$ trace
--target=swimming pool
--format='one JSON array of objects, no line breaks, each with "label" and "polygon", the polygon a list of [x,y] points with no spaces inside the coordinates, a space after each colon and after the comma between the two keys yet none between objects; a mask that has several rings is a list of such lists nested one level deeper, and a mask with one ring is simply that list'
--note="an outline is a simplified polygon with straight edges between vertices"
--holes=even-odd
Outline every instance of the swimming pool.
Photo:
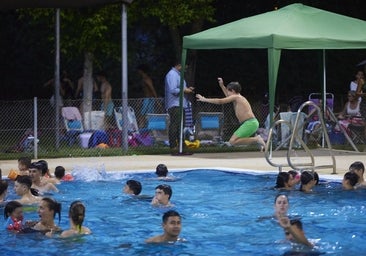
[{"label": "swimming pool", "polygon": [[[77,180],[59,185],[60,193],[53,195],[63,205],[60,227],[68,228],[67,210],[71,202],[78,199],[83,201],[87,208],[85,225],[92,229],[92,235],[74,239],[66,239],[46,238],[41,235],[27,234],[14,235],[4,231],[0,233],[1,255],[170,255],[282,255],[292,247],[285,242],[282,229],[270,218],[265,218],[272,215],[275,195],[279,192],[272,189],[276,175],[272,173],[263,175],[241,172],[210,170],[193,170],[172,173],[180,179],[167,183],[173,187],[172,201],[175,205],[174,209],[181,213],[183,226],[181,236],[188,242],[169,245],[159,245],[145,244],[143,240],[161,233],[161,216],[165,209],[151,207],[150,200],[137,200],[122,194],[122,187],[128,179],[137,179],[143,184],[142,195],[153,195],[155,187],[163,182],[154,179],[154,173],[132,173],[112,172],[106,173],[102,171],[78,169],[75,173]],[[289,214],[301,216],[307,238],[316,243],[317,251],[332,255],[358,255],[366,250],[365,234],[366,190],[342,191],[340,182],[330,182],[316,187],[314,194],[306,194],[296,191],[289,192],[290,207]],[[25,212],[25,218],[36,220],[39,216],[34,212]],[[9,198],[15,198],[11,185]]]}]

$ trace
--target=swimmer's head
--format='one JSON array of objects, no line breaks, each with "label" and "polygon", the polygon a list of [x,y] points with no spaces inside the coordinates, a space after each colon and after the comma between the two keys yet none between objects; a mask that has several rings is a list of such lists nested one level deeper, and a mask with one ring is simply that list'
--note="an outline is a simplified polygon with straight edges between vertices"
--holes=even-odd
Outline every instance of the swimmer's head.
[{"label": "swimmer's head", "polygon": [[[126,183],[127,188],[128,186],[128,190],[132,191],[133,194],[135,195],[139,195],[141,193],[142,187],[141,183],[139,181],[133,180],[129,180]],[[125,193],[129,193],[128,191],[127,192],[125,187],[124,191]]]},{"label": "swimmer's head", "polygon": [[156,168],[156,172],[155,172],[158,177],[166,177],[168,173],[168,169],[166,165],[164,164],[159,164]]}]

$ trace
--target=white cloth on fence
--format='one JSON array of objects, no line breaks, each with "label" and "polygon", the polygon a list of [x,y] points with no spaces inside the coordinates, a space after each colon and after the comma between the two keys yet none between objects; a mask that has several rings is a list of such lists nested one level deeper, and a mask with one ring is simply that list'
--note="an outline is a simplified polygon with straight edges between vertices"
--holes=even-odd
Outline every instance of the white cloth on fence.
[{"label": "white cloth on fence", "polygon": [[[289,138],[291,136],[291,132],[295,129],[294,125],[296,120],[297,112],[281,112],[280,115],[280,119],[287,121],[290,125],[292,129],[290,132],[290,128],[287,124],[283,123],[281,125],[281,142],[283,143],[287,140],[288,140],[284,145],[288,146]],[[297,135],[298,138],[302,139],[303,137],[304,123],[306,118],[306,114],[302,112],[300,112],[300,114],[297,126],[299,127]],[[294,146],[296,147],[300,146],[300,142],[297,138],[295,141],[295,145]]]}]

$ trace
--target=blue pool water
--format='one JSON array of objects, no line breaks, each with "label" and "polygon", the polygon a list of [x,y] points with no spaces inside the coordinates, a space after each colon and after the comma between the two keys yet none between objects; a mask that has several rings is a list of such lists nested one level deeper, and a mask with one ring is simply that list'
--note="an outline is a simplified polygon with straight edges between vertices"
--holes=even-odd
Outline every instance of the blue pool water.
[{"label": "blue pool water", "polygon": [[[75,200],[82,200],[87,207],[85,224],[93,231],[92,235],[71,239],[46,238],[42,235],[28,234],[11,234],[4,230],[0,233],[1,255],[125,255],[279,255],[291,250],[291,245],[285,242],[283,231],[271,217],[273,213],[274,198],[278,192],[273,189],[276,174],[258,174],[211,170],[196,170],[172,173],[180,179],[169,183],[173,189],[172,201],[175,205],[174,209],[181,213],[183,226],[181,236],[188,242],[165,245],[144,244],[144,239],[162,233],[161,216],[165,209],[151,207],[150,200],[137,200],[122,194],[122,188],[128,179],[138,179],[143,185],[142,194],[153,196],[156,185],[164,183],[155,179],[154,173],[130,173],[114,172],[106,173],[94,170],[77,170],[75,173],[76,181],[59,184],[60,193],[52,196],[62,203],[62,217],[59,225],[65,229],[69,226],[67,214],[70,203]],[[342,191],[340,182],[329,182],[316,186],[314,194],[306,194],[296,191],[289,192],[290,205],[289,214],[301,217],[307,237],[316,244],[316,251],[330,255],[359,255],[366,251],[366,223],[365,212],[366,190]],[[25,218],[34,220],[38,219],[36,212],[25,212]],[[15,198],[11,185],[9,199]],[[0,212],[3,216],[2,207]]]}]

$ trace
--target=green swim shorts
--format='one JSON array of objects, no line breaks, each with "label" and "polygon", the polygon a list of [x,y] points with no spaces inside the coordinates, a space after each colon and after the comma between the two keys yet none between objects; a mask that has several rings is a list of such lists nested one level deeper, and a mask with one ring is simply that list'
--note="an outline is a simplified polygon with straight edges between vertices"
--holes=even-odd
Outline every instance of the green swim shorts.
[{"label": "green swim shorts", "polygon": [[252,118],[243,122],[240,126],[234,133],[237,137],[242,138],[247,138],[251,136],[256,132],[259,127],[259,123],[257,119],[256,118]]}]

